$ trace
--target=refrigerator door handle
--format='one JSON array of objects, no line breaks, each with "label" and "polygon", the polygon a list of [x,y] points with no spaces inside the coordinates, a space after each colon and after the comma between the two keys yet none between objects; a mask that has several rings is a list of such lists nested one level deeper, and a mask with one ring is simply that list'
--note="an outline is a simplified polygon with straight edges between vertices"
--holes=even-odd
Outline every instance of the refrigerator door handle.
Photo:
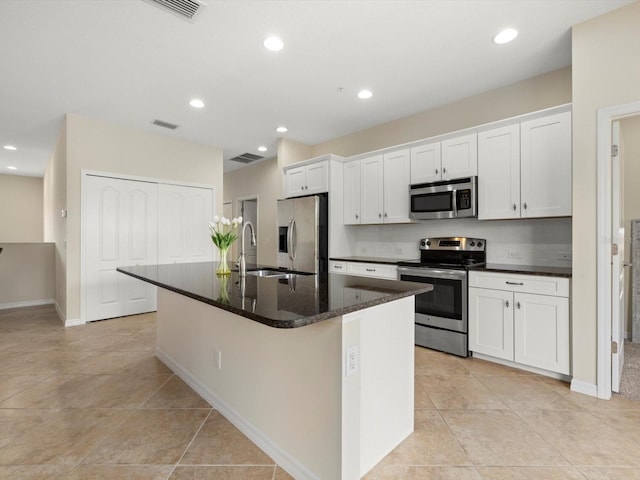
[{"label": "refrigerator door handle", "polygon": [[295,219],[290,219],[289,224],[287,235],[287,248],[290,261],[295,261],[294,237],[295,233],[295,225],[296,227]]}]

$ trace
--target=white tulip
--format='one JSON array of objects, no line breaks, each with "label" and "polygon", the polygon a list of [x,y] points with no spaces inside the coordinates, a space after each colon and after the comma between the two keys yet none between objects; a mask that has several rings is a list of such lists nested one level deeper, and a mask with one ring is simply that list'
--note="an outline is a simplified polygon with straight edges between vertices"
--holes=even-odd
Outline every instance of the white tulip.
[{"label": "white tulip", "polygon": [[239,224],[242,224],[243,218],[242,216],[239,216],[238,219],[237,218]]},{"label": "white tulip", "polygon": [[220,222],[220,216],[219,218],[216,214],[213,219],[213,223],[216,224]]}]

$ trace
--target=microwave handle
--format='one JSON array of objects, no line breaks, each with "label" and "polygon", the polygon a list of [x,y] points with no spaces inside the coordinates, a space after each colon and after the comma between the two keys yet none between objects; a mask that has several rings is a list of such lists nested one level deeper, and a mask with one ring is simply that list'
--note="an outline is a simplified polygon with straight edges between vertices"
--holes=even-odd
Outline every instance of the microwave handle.
[{"label": "microwave handle", "polygon": [[453,189],[452,192],[453,197],[452,200],[452,209],[455,217],[456,216],[457,216],[458,211],[457,202],[457,189]]}]

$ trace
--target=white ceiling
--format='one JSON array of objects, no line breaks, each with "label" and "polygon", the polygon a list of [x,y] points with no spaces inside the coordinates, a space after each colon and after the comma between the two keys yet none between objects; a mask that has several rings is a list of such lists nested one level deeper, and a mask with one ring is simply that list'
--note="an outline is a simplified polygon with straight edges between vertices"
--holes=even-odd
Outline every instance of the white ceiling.
[{"label": "white ceiling", "polygon": [[[14,153],[0,148],[0,174],[43,175],[65,113],[81,114],[128,126],[223,148],[225,159],[247,152],[258,154],[257,145],[267,145],[266,157],[275,157],[277,137],[281,136],[312,145],[571,64],[570,26],[627,4],[634,0],[350,0],[228,1],[211,0],[193,24],[140,0],[0,0],[0,145],[12,144],[19,148]],[[490,40],[495,33],[508,25],[519,29],[520,35],[512,44],[497,46]],[[278,54],[265,50],[260,42],[271,33],[283,38],[286,47]],[[156,118],[181,126],[172,132],[150,124]],[[355,97],[360,88],[371,88],[375,96],[365,101]],[[207,102],[203,110],[194,110],[187,103],[194,96]],[[289,133],[279,135],[274,129],[281,124],[289,126]],[[225,161],[225,171],[241,165]],[[19,168],[13,172],[5,168],[11,164]]]}]

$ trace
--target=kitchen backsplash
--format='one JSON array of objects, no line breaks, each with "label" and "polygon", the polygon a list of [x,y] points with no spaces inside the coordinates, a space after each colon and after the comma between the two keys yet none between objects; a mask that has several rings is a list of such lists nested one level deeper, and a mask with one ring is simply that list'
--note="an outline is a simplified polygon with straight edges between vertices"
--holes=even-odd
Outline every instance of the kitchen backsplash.
[{"label": "kitchen backsplash", "polygon": [[482,221],[475,219],[430,220],[416,224],[378,225],[348,227],[355,239],[356,251],[353,255],[400,259],[411,259],[419,257],[418,242],[421,238],[456,236],[482,238],[487,240],[487,262],[492,263],[550,266],[571,266],[571,251],[572,235],[570,218]]}]

